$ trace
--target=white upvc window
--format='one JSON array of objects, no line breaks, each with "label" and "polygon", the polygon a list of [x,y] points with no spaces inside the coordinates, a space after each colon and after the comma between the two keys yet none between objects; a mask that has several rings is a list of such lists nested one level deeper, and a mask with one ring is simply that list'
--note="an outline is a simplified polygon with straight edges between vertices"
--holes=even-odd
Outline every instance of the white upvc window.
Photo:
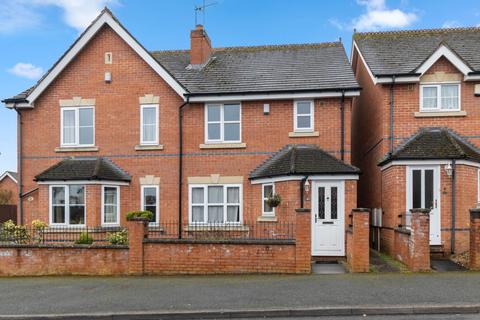
[{"label": "white upvc window", "polygon": [[50,225],[55,226],[84,226],[86,220],[85,185],[79,185],[74,184],[70,185],[51,185],[49,189],[49,215]]},{"label": "white upvc window", "polygon": [[191,184],[189,187],[189,223],[194,224],[242,224],[242,187],[240,184],[210,185]]},{"label": "white upvc window", "polygon": [[102,186],[102,206],[101,217],[103,226],[118,226],[120,223],[120,190],[119,186]]},{"label": "white upvc window", "polygon": [[158,104],[145,104],[140,106],[140,145],[159,145],[159,108]]},{"label": "white upvc window", "polygon": [[241,142],[241,107],[240,103],[227,103],[223,104],[205,104],[205,139],[206,143],[237,143]]},{"label": "white upvc window", "polygon": [[312,132],[314,129],[314,102],[310,100],[304,100],[300,101],[294,101],[294,132]]},{"label": "white upvc window", "polygon": [[273,183],[265,183],[267,184],[262,184],[262,215],[265,216],[275,216],[275,208],[269,206],[267,202],[268,199],[273,195],[275,191]]},{"label": "white upvc window", "polygon": [[479,207],[480,205],[480,168],[477,173],[477,207]]},{"label": "white upvc window", "polygon": [[151,225],[155,225],[159,224],[159,185],[141,185],[141,210],[145,211],[149,211],[153,213],[153,219],[150,223]]},{"label": "white upvc window", "polygon": [[438,84],[426,84],[420,85],[420,111],[425,112],[440,112],[461,111],[461,96],[460,83],[440,83]]},{"label": "white upvc window", "polygon": [[95,129],[94,108],[92,105],[87,107],[67,107],[61,108],[61,146],[94,146],[95,140]]}]

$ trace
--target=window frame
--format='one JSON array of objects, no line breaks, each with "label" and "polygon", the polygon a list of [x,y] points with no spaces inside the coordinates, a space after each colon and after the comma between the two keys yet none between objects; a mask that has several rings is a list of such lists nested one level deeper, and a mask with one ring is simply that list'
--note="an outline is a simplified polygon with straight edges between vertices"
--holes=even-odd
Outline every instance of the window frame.
[{"label": "window frame", "polygon": [[[72,228],[85,227],[87,219],[87,203],[86,199],[87,191],[85,184],[75,184],[59,184],[49,185],[49,225],[53,227],[67,227]],[[84,224],[69,224],[70,218],[70,194],[69,187],[73,185],[83,186],[84,190],[84,205],[83,203],[84,211]],[[65,223],[53,223],[53,188],[64,188],[65,200]]]},{"label": "window frame", "polygon": [[[446,82],[424,83],[420,84],[420,112],[457,112],[461,111],[461,82]],[[442,107],[442,86],[446,85],[453,85],[457,86],[458,90],[458,108],[454,109],[446,109]],[[424,100],[423,102],[424,95],[423,88],[434,87],[437,89],[437,99],[436,97],[437,104],[437,108],[424,108]]]},{"label": "window frame", "polygon": [[[102,207],[101,212],[101,225],[104,226],[119,226],[120,224],[120,216],[121,218],[120,209],[120,188],[119,186],[111,185],[102,185],[101,192],[102,201],[101,202]],[[116,221],[118,222],[113,223],[109,223],[105,222],[105,204],[106,206],[105,199],[105,188],[115,188],[116,190],[117,195],[116,208],[117,208],[116,213]]]},{"label": "window frame", "polygon": [[[212,144],[235,143],[242,143],[242,106],[241,102],[231,101],[233,102],[219,103],[204,103],[204,138],[205,144]],[[225,105],[239,105],[239,121],[224,121],[224,109]],[[239,140],[225,140],[224,136],[225,132],[224,128],[226,123],[229,124],[234,124],[239,123]],[[209,139],[208,134],[208,123],[220,123],[220,139]],[[208,106],[220,106],[220,121],[209,121],[208,116]]]},{"label": "window frame", "polygon": [[[188,195],[188,221],[190,225],[202,225],[206,226],[213,225],[243,225],[243,184],[215,184],[211,183],[209,184],[189,184]],[[208,223],[208,208],[209,204],[208,199],[208,187],[223,187],[223,202],[219,203],[211,204],[213,206],[223,206],[223,222],[219,223]],[[229,187],[239,187],[239,222],[231,222],[227,221],[227,210],[228,205],[227,198],[227,191]],[[193,206],[201,206],[201,204],[192,204],[192,198],[193,188],[203,188],[204,192],[204,200],[203,204],[204,212],[204,222],[193,222]],[[232,205],[238,205],[236,204],[229,204]]]},{"label": "window frame", "polygon": [[262,216],[269,217],[274,217],[275,215],[275,209],[273,206],[271,212],[266,212],[265,209],[265,202],[267,198],[265,194],[265,187],[268,186],[272,186],[272,194],[275,194],[275,185],[272,181],[271,183],[265,183],[261,185],[262,189]]},{"label": "window frame", "polygon": [[[140,145],[158,145],[159,143],[159,104],[141,104],[140,107]],[[155,108],[155,141],[145,141],[144,138],[144,122],[143,124],[144,116],[143,110],[147,108]]]},{"label": "window frame", "polygon": [[[294,132],[313,132],[314,130],[314,115],[315,111],[314,104],[314,100],[297,100],[295,101],[294,102]],[[310,114],[309,112],[310,118],[310,127],[308,128],[298,128],[298,104],[301,103],[306,103],[307,101],[310,105]],[[302,114],[300,116],[305,116],[308,114]]]},{"label": "window frame", "polygon": [[160,220],[160,205],[159,190],[160,186],[158,185],[141,185],[141,211],[145,211],[145,189],[148,188],[155,188],[156,192],[156,205],[155,203],[156,209],[155,218],[155,222],[149,222],[150,227],[151,226],[158,226],[160,223],[159,218]]},{"label": "window frame", "polygon": [[[60,135],[61,138],[60,143],[62,147],[88,147],[95,146],[95,133],[96,129],[95,122],[95,106],[81,106],[77,107],[61,107],[60,114],[61,114]],[[92,109],[92,117],[93,135],[93,139],[91,144],[80,144],[80,119],[79,114],[81,109]],[[64,130],[64,111],[75,111],[75,122],[74,126],[75,130],[75,143],[65,143]]]}]

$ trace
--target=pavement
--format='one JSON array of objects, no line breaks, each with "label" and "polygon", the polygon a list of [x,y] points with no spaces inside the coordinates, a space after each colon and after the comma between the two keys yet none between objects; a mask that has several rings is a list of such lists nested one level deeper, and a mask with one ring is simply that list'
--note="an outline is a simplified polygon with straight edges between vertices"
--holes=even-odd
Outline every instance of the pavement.
[{"label": "pavement", "polygon": [[26,278],[0,278],[0,315],[0,319],[11,319],[16,315],[24,319],[50,319],[38,315],[71,315],[71,317],[56,317],[56,319],[77,319],[88,314],[91,319],[130,319],[189,318],[249,318],[273,316],[294,318],[299,316],[400,314],[405,315],[430,313],[445,314],[478,314],[480,310],[479,290],[480,286],[480,273],[466,272],[447,273],[409,274],[381,273],[326,275],[273,275],[153,277],[48,277]]}]

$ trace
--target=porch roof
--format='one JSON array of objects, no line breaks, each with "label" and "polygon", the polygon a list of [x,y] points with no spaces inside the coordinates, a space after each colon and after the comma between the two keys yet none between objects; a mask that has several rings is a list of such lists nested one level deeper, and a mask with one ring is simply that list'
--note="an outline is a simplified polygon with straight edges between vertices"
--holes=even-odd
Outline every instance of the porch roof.
[{"label": "porch roof", "polygon": [[130,182],[131,178],[128,174],[110,160],[102,157],[96,158],[71,158],[63,160],[39,174],[35,178],[36,181],[73,181],[86,180],[111,181]]},{"label": "porch roof", "polygon": [[252,171],[249,178],[254,179],[282,176],[294,175],[333,174],[359,174],[361,170],[351,165],[347,164],[324,151],[315,145],[307,145],[302,144],[298,145],[287,145],[274,154]]},{"label": "porch roof", "polygon": [[480,162],[480,153],[477,147],[453,131],[447,128],[421,128],[418,132],[408,139],[393,152],[386,155],[384,159],[380,161],[379,166],[382,166],[394,160],[430,160],[453,159],[461,159]]}]

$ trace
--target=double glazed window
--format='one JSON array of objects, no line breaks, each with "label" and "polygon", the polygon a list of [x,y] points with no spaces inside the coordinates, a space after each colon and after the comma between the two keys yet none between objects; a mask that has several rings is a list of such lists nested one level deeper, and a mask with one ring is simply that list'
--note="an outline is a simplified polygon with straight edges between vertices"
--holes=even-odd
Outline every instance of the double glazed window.
[{"label": "double glazed window", "polygon": [[159,143],[158,112],[158,105],[154,104],[147,104],[145,105],[141,105],[141,139],[140,143],[143,145],[156,145]]},{"label": "double glazed window", "polygon": [[224,142],[229,143],[236,143],[241,142],[241,109],[240,104],[236,103],[230,104],[214,104],[206,105],[206,128],[205,132],[206,138],[206,142],[215,143],[220,143]]},{"label": "double glazed window", "polygon": [[265,216],[274,216],[275,214],[275,210],[274,208],[269,206],[267,202],[267,201],[274,193],[274,186],[273,182],[268,184],[263,184],[262,187],[262,215]]},{"label": "double glazed window", "polygon": [[85,225],[85,185],[54,185],[50,187],[50,225],[59,225],[78,226]]},{"label": "double glazed window", "polygon": [[241,185],[190,185],[190,193],[189,198],[190,210],[190,223],[209,224],[216,224],[239,223],[242,221],[241,204]]},{"label": "double glazed window", "polygon": [[78,107],[74,108],[61,108],[61,146],[94,146],[94,132],[95,128],[94,123],[94,107]]},{"label": "double glazed window", "polygon": [[460,84],[454,84],[450,83],[448,84],[435,84],[421,85],[421,103],[420,110],[426,112],[451,111],[460,111]]},{"label": "double glazed window", "polygon": [[118,186],[102,186],[102,225],[119,225],[120,209],[120,192]]},{"label": "double glazed window", "polygon": [[153,218],[150,224],[157,224],[159,221],[159,185],[153,185],[149,186],[144,184],[141,188],[141,197],[142,195],[141,203],[143,211],[149,211],[153,214]]},{"label": "double glazed window", "polygon": [[314,110],[313,101],[296,101],[294,105],[294,131],[299,132],[310,132],[314,130]]}]

